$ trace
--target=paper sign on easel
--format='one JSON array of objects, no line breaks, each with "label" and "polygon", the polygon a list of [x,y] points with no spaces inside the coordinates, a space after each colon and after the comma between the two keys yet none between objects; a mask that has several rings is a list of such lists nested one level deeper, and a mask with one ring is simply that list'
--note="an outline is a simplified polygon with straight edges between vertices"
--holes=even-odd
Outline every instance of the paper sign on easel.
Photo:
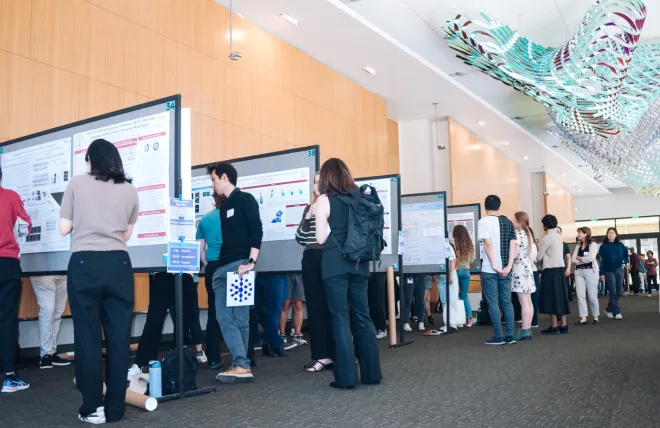
[{"label": "paper sign on easel", "polygon": [[234,272],[229,272],[227,275],[227,307],[250,306],[254,306],[255,284],[255,272],[251,271],[241,276]]}]

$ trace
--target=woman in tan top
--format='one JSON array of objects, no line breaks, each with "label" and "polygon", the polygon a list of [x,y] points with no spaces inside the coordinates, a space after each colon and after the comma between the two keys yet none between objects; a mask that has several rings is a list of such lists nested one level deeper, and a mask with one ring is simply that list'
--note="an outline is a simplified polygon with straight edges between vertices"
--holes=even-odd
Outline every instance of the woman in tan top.
[{"label": "woman in tan top", "polygon": [[[100,139],[92,142],[87,151],[86,158],[88,174],[73,177],[66,189],[62,203],[59,228],[61,235],[72,233],[72,253],[68,268],[68,280],[67,289],[74,326],[76,362],[75,366],[76,382],[83,398],[83,403],[79,410],[79,420],[96,424],[121,420],[125,411],[126,367],[129,355],[130,332],[134,300],[134,285],[131,261],[128,254],[126,242],[130,237],[138,216],[138,194],[130,179],[126,177],[118,150],[108,141]],[[107,355],[105,379],[107,389],[104,410],[102,359],[102,343],[105,336]]]}]

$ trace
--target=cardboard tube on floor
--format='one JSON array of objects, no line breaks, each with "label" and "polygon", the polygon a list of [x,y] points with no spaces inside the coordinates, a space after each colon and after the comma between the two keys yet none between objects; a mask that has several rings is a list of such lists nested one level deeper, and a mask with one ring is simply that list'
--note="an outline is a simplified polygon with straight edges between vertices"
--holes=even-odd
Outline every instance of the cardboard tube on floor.
[{"label": "cardboard tube on floor", "polygon": [[389,330],[389,337],[390,345],[392,346],[397,344],[396,322],[395,305],[395,295],[394,270],[392,266],[387,268],[387,284],[388,306]]},{"label": "cardboard tube on floor", "polygon": [[[126,393],[125,403],[148,411],[152,411],[157,408],[158,402],[156,398],[136,393],[127,388]],[[103,384],[103,395],[107,394],[106,393],[106,386],[107,385]],[[76,386],[76,380],[74,377],[73,382]]]}]

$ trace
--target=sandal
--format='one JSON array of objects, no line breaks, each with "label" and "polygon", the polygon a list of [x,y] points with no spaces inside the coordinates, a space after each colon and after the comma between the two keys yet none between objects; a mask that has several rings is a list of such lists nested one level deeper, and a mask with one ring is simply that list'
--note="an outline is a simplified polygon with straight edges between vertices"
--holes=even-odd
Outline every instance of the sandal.
[{"label": "sandal", "polygon": [[[329,369],[333,367],[334,362],[328,363],[329,364],[324,364],[320,361],[316,361],[313,365],[309,365],[307,364],[303,367],[305,368],[307,372],[313,373],[317,372],[321,372],[326,369]],[[317,365],[320,365],[320,368],[317,368]]]}]

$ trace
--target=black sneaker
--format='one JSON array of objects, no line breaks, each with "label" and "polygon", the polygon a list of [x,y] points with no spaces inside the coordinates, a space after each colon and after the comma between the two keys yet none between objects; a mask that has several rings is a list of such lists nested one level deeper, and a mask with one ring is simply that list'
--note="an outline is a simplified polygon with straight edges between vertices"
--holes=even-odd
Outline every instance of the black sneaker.
[{"label": "black sneaker", "polygon": [[434,324],[434,320],[432,315],[428,315],[427,320],[427,324],[431,326],[435,325]]},{"label": "black sneaker", "polygon": [[53,365],[52,356],[47,354],[41,358],[40,365],[40,369],[49,369],[53,368]]},{"label": "black sneaker", "polygon": [[568,334],[570,331],[568,325],[564,326],[560,326],[559,329],[559,334]]},{"label": "black sneaker", "polygon": [[58,367],[69,366],[72,362],[67,360],[62,359],[59,355],[56,354],[52,356],[52,365]]},{"label": "black sneaker", "polygon": [[541,334],[550,335],[556,335],[560,334],[559,327],[552,327],[552,326],[548,328],[541,331]]}]

